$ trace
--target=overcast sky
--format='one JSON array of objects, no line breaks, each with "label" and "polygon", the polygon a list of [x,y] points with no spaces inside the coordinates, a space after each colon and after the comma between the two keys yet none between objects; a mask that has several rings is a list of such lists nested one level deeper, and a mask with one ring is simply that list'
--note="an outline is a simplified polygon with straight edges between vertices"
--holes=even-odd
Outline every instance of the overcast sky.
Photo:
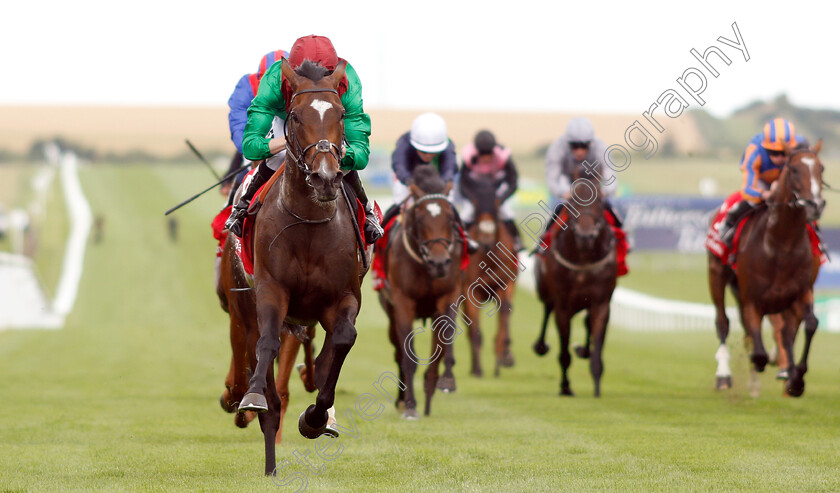
[{"label": "overcast sky", "polygon": [[[262,54],[278,48],[288,49],[297,37],[311,33],[329,36],[340,54],[354,65],[362,78],[366,108],[642,113],[667,89],[681,89],[676,80],[689,67],[702,68],[689,50],[717,46],[733,61],[729,67],[715,57],[711,59],[720,77],[710,77],[702,97],[708,110],[721,117],[753,99],[774,97],[784,91],[796,105],[840,109],[837,76],[837,8],[812,2],[624,2],[616,3],[541,1],[474,2],[427,0],[414,1],[292,0],[264,2],[150,1],[134,2],[81,0],[77,1],[5,2],[1,35],[3,75],[0,79],[0,104],[195,105],[223,106],[241,75],[255,71]],[[750,58],[717,40],[720,36],[736,41],[732,23],[736,21]]]}]

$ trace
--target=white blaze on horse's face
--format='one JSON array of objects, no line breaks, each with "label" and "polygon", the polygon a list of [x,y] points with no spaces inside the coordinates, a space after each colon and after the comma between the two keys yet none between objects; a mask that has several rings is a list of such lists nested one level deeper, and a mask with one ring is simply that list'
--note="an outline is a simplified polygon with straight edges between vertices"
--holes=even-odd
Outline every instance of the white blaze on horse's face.
[{"label": "white blaze on horse's face", "polygon": [[438,204],[434,203],[430,203],[426,205],[426,208],[429,213],[432,217],[436,217],[441,214],[442,210],[441,206]]},{"label": "white blaze on horse's face", "polygon": [[319,112],[320,117],[322,122],[323,122],[325,112],[334,106],[330,103],[319,99],[316,99],[311,102],[310,106]]},{"label": "white blaze on horse's face", "polygon": [[820,195],[820,187],[814,175],[814,171],[815,159],[811,157],[804,157],[800,160],[808,166],[811,178],[811,189],[812,195],[817,199]]}]

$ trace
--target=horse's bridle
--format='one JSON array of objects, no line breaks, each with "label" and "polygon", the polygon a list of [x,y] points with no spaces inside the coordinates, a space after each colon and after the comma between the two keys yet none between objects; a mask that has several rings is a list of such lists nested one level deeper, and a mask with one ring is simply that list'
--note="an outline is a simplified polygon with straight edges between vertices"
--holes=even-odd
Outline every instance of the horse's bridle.
[{"label": "horse's bridle", "polygon": [[[291,107],[294,100],[297,96],[303,93],[326,92],[333,93],[338,95],[338,90],[330,88],[310,88],[300,90],[294,93],[289,100],[287,106],[289,109],[287,117],[284,123],[284,135],[286,142],[286,149],[287,153],[300,171],[304,173],[307,183],[310,184],[311,167],[319,153],[330,153],[340,164],[341,160],[342,148],[328,140],[322,139],[317,142],[302,148],[298,140],[294,127],[290,122],[294,118],[295,112]],[[316,151],[313,155],[312,159],[307,163],[305,160],[305,155],[313,146]],[[346,139],[342,120],[342,134],[341,143],[343,148]]]},{"label": "horse's bridle", "polygon": [[[557,262],[572,271],[587,271],[597,269],[616,258],[616,247],[615,249],[616,239],[614,235],[607,247],[608,253],[600,259],[593,262],[582,264],[575,263],[563,257],[558,248],[557,242],[554,242],[551,247],[552,255]],[[595,222],[603,226],[606,222],[603,217],[588,211],[583,211],[581,214],[589,215],[595,218]],[[572,234],[576,235],[577,233],[573,227]]]},{"label": "horse's bridle", "polygon": [[[414,221],[412,221],[410,233],[408,221],[406,220],[402,236],[403,243],[410,256],[417,262],[425,265],[429,263],[431,259],[429,257],[430,247],[436,243],[442,243],[451,255],[454,245],[457,241],[457,238],[453,239],[443,238],[434,238],[427,240],[421,240],[414,230]],[[407,213],[415,208],[424,201],[430,200],[441,199],[449,203],[447,196],[440,194],[430,194],[417,199],[412,206],[404,211],[407,218]],[[419,247],[420,253],[416,252],[408,240],[409,235]],[[455,228],[453,223],[453,233]]]},{"label": "horse's bridle", "polygon": [[[804,199],[800,198],[798,192],[791,187],[791,192],[793,199],[786,202],[767,201],[768,205],[776,207],[781,206],[785,206],[799,208],[806,208],[810,206],[821,213],[825,206],[825,200],[821,207],[816,199]],[[788,174],[790,169],[789,165],[792,159],[799,154],[813,152],[809,149],[800,149],[792,152],[782,167],[783,170],[788,169]]]}]

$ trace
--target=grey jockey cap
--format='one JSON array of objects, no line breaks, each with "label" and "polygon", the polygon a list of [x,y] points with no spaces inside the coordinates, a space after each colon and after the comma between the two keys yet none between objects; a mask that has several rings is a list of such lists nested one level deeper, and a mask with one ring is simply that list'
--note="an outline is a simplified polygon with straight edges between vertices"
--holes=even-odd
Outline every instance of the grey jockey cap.
[{"label": "grey jockey cap", "polygon": [[594,129],[590,121],[584,117],[575,117],[568,122],[564,136],[567,142],[591,142],[594,137]]}]

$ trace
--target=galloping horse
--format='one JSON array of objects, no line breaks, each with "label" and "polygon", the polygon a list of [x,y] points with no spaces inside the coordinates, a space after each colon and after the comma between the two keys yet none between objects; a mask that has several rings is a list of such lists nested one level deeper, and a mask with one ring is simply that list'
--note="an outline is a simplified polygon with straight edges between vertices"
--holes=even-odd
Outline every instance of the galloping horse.
[{"label": "galloping horse", "polygon": [[[604,217],[604,206],[598,189],[592,187],[593,197],[584,204],[568,204],[559,218],[565,224],[571,223],[570,227],[556,227],[549,250],[535,259],[535,272],[538,295],[544,306],[544,315],[540,336],[533,349],[541,356],[550,350],[544,339],[550,314],[554,311],[561,348],[559,357],[562,373],[560,395],[573,396],[566,371],[572,362],[569,347],[572,316],[583,310],[587,310],[585,321],[587,333],[586,346],[574,348],[580,358],[590,358],[590,370],[594,383],[594,396],[600,397],[600,380],[603,372],[602,353],[610,312],[610,302],[617,280],[616,238],[609,224]],[[575,184],[581,173],[576,169]],[[580,214],[575,214],[570,209],[572,205]]]},{"label": "galloping horse", "polygon": [[[232,353],[230,368],[225,380],[225,390],[220,398],[221,407],[228,413],[235,413],[235,424],[243,429],[255,418],[255,412],[249,411],[242,413],[236,412],[248,386],[248,377],[256,366],[256,344],[258,337],[255,296],[244,268],[236,252],[236,244],[232,235],[229,234],[222,252],[220,274],[216,284],[217,293],[222,307],[230,316],[230,337]],[[289,326],[281,334],[281,346],[277,376],[275,383],[281,402],[281,412],[280,425],[277,430],[275,442],[281,443],[282,424],[289,401],[289,377],[300,348],[303,344],[305,363],[299,370],[305,389],[309,392],[315,391],[312,339],[314,331],[312,327],[307,328],[294,326]]]},{"label": "galloping horse", "polygon": [[[481,248],[472,256],[465,277],[463,291],[467,292],[476,282],[484,290],[490,289],[500,302],[498,317],[498,327],[495,342],[496,363],[494,375],[499,376],[501,367],[510,367],[514,365],[514,358],[510,351],[510,320],[516,275],[518,273],[514,238],[498,218],[500,204],[496,196],[497,187],[494,178],[474,179],[467,173],[463,173],[461,180],[470,180],[470,189],[473,195],[472,203],[475,213],[475,220],[469,230],[469,235],[478,242]],[[483,375],[480,359],[480,350],[482,343],[482,336],[479,318],[479,308],[473,303],[466,303],[464,309],[465,316],[469,322],[470,338],[472,350],[472,374],[479,377]],[[497,266],[495,272],[486,266]],[[504,248],[507,252],[501,253],[498,248]],[[488,255],[493,251],[493,259]]]},{"label": "galloping horse", "polygon": [[[720,345],[716,355],[719,365],[716,373],[718,389],[730,388],[729,353],[725,343],[730,329],[724,303],[725,288],[729,284],[738,303],[742,323],[752,342],[753,350],[750,358],[757,372],[764,371],[768,358],[761,336],[761,320],[765,315],[780,313],[783,322],[781,351],[786,352],[789,376],[785,388],[788,394],[798,397],[804,393],[807,359],[812,339],[817,327],[817,319],[813,316],[812,291],[821,262],[813,252],[807,226],[819,218],[826,202],[821,197],[823,167],[818,156],[821,146],[821,140],[813,149],[803,146],[786,150],[788,157],[767,201],[767,207],[756,210],[741,230],[736,253],[737,263],[734,269],[725,264],[715,255],[709,253],[709,279],[711,295],[716,308],[716,324]],[[801,361],[798,365],[794,365],[793,346],[799,325],[805,319],[806,338]]]},{"label": "galloping horse", "polygon": [[254,228],[254,278],[259,338],[256,345],[256,364],[247,394],[243,398],[238,410],[258,411],[265,442],[265,473],[271,474],[275,466],[275,434],[279,426],[281,403],[273,384],[272,363],[279,353],[281,329],[285,323],[308,327],[320,323],[326,333],[324,345],[315,362],[315,382],[319,392],[315,403],[299,416],[299,430],[306,438],[315,438],[326,433],[336,437],[338,432],[327,426],[328,410],[334,403],[336,385],[345,358],[354,344],[356,336],[355,322],[361,303],[362,257],[358,251],[352,216],[354,212],[340,198],[343,173],[340,167],[344,138],[344,110],[337,89],[345,74],[346,62],[341,62],[332,74],[319,65],[306,61],[295,71],[288,62],[282,64],[282,74],[288,85],[286,144],[287,155],[282,178],[266,193],[264,204],[256,215]]},{"label": "galloping horse", "polygon": [[[413,202],[402,211],[402,223],[396,223],[391,227],[387,244],[379,254],[386,256],[385,263],[389,285],[379,291],[379,301],[389,318],[389,338],[395,347],[395,360],[399,368],[400,380],[406,385],[399,392],[395,405],[405,404],[403,418],[418,419],[413,381],[418,364],[429,365],[425,373],[425,415],[429,415],[432,396],[439,383],[439,362],[444,358],[445,370],[442,379],[454,388],[452,344],[457,334],[456,317],[462,281],[461,261],[464,254],[463,241],[455,224],[455,210],[444,193],[444,183],[431,166],[426,165],[415,168],[410,188]],[[428,359],[419,359],[414,350],[414,338],[420,329],[412,330],[412,323],[418,318],[433,319],[432,356]]]}]

